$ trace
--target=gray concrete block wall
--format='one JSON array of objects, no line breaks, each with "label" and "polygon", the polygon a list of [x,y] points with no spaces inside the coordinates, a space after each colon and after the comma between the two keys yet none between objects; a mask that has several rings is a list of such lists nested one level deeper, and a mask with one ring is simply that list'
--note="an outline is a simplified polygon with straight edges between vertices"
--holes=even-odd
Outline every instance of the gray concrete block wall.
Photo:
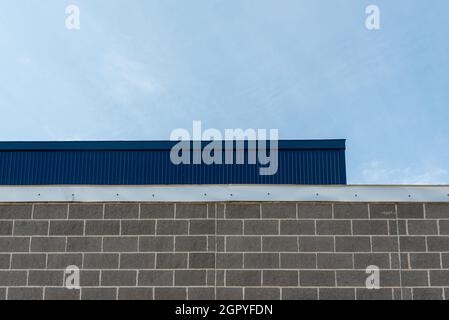
[{"label": "gray concrete block wall", "polygon": [[[382,204],[378,203],[284,203],[176,203],[16,204],[0,204],[0,299],[287,299],[449,299],[449,204],[423,203]],[[80,270],[80,289],[66,289],[64,285],[66,277],[65,268],[70,265],[78,266]],[[368,265],[377,265],[380,270],[380,289],[369,290],[365,286]]]}]

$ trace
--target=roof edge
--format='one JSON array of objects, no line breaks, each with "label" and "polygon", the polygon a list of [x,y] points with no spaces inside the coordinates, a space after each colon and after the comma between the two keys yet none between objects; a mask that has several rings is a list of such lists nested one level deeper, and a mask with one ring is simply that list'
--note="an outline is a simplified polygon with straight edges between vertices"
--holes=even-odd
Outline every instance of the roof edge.
[{"label": "roof edge", "polygon": [[[135,151],[140,150],[170,150],[178,141],[157,140],[151,141],[145,141],[129,140],[127,141],[6,141],[0,142],[0,151],[76,151],[83,150],[87,151],[92,150],[118,151],[121,150]],[[313,149],[345,149],[346,139],[323,139],[321,140],[278,140],[278,149],[306,150]],[[202,146],[208,145],[211,141],[201,141]],[[244,140],[246,149],[248,141]]]}]

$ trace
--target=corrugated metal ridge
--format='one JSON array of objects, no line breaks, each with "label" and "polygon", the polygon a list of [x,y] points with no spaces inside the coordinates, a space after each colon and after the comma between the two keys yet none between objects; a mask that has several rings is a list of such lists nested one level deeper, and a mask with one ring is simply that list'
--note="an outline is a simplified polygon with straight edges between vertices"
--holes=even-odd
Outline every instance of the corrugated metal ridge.
[{"label": "corrugated metal ridge", "polygon": [[[0,151],[48,151],[65,150],[69,151],[82,150],[170,150],[178,141],[133,141],[128,141],[14,141],[0,142]],[[306,150],[319,149],[324,150],[341,149],[345,150],[345,139],[323,139],[321,140],[279,140],[278,144],[278,148],[284,150]],[[211,141],[201,141],[202,146],[207,145]],[[246,149],[249,141],[244,141]]]}]

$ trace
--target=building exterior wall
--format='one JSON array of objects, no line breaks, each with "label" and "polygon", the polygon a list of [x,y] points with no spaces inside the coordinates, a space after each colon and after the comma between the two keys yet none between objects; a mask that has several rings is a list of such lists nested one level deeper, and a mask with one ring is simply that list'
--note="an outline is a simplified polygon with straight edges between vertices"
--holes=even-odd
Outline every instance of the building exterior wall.
[{"label": "building exterior wall", "polygon": [[[21,203],[0,205],[0,299],[257,299],[449,299],[449,204],[427,203],[368,203],[245,202],[223,203]],[[70,264],[80,268],[80,290],[64,288],[65,270]],[[380,289],[367,289],[365,283],[368,276],[366,269],[370,264],[380,267]]]}]

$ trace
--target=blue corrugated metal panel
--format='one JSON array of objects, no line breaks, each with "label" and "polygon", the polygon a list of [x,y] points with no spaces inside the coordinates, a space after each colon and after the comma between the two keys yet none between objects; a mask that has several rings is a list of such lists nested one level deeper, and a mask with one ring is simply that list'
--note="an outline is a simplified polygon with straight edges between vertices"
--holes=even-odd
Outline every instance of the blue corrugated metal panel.
[{"label": "blue corrugated metal panel", "polygon": [[166,184],[346,184],[345,157],[345,140],[296,140],[294,141],[279,141],[279,166],[276,174],[264,176],[259,174],[259,164],[209,165],[203,164],[189,165],[185,164],[175,165],[170,162],[170,149],[174,142],[163,141],[73,142],[0,142],[0,185],[41,185],[64,184],[121,185]]}]

